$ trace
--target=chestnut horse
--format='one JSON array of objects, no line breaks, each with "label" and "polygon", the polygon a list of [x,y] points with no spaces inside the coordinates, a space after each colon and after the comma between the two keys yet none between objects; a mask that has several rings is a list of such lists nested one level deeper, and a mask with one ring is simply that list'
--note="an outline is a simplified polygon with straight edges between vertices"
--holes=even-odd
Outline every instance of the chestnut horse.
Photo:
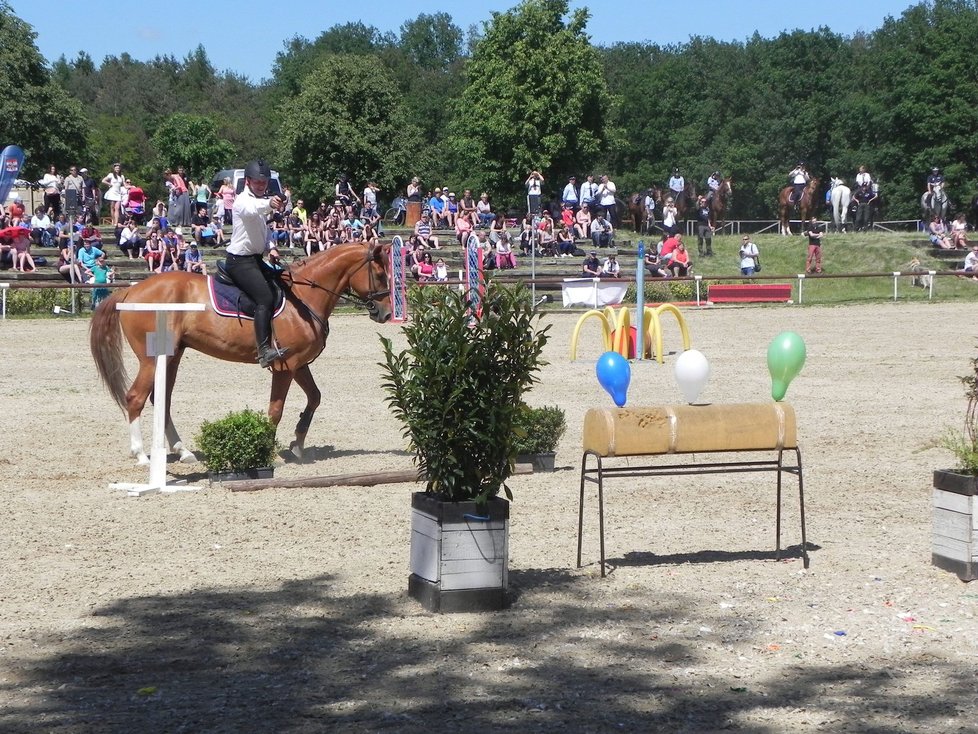
[{"label": "chestnut horse", "polygon": [[810,214],[816,211],[819,203],[816,198],[816,193],[818,185],[818,179],[813,177],[806,186],[799,202],[791,202],[790,197],[795,188],[791,185],[785,186],[781,191],[779,197],[779,232],[783,235],[791,235],[790,222],[791,214],[798,210],[802,222],[808,221]]},{"label": "chestnut horse", "polygon": [[633,226],[636,233],[650,233],[654,231],[655,223],[654,209],[650,210],[646,207],[646,198],[650,196],[654,204],[661,206],[661,189],[655,185],[643,191],[633,193],[627,198],[628,208],[633,220]]},{"label": "chestnut horse", "polygon": [[692,181],[687,181],[683,191],[674,203],[677,209],[677,222],[685,219],[687,212],[692,210],[695,205],[697,196],[695,186]]},{"label": "chestnut horse", "polygon": [[711,224],[715,229],[717,226],[717,221],[721,222],[720,228],[724,227],[726,213],[732,201],[732,177],[728,177],[723,179],[719,187],[713,194],[710,204],[710,214]]},{"label": "chestnut horse", "polygon": [[[98,306],[90,325],[90,347],[101,379],[117,404],[127,413],[130,429],[130,452],[142,464],[149,463],[143,447],[139,418],[154,386],[156,358],[147,355],[147,334],[155,331],[155,312],[117,311],[116,303],[202,303],[208,307],[201,312],[173,312],[171,318],[173,355],[168,358],[165,433],[171,450],[180,453],[180,461],[191,462],[197,459],[182,443],[169,414],[171,397],[180,360],[188,347],[222,360],[246,363],[257,362],[254,329],[250,320],[218,316],[210,306],[207,277],[184,272],[168,272],[151,277],[124,290],[117,290]],[[383,323],[391,319],[390,294],[387,269],[389,247],[368,247],[362,244],[341,244],[296,263],[284,274],[286,303],[284,311],[273,321],[277,343],[289,349],[285,358],[273,364],[268,417],[276,426],[281,419],[285,400],[293,380],[305,391],[307,401],[296,427],[292,453],[301,460],[306,433],[322,397],[309,367],[324,349],[329,330],[327,320],[343,294],[366,307],[372,320]],[[138,373],[130,385],[124,362],[121,335],[126,337],[139,362]]]}]

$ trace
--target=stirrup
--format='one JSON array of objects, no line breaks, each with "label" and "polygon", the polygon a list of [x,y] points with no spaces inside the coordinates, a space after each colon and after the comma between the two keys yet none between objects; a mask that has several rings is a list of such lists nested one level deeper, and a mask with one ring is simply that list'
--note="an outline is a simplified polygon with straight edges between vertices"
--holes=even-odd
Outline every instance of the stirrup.
[{"label": "stirrup", "polygon": [[268,368],[276,361],[284,358],[288,350],[287,348],[275,348],[270,346],[260,352],[258,361],[261,368]]}]

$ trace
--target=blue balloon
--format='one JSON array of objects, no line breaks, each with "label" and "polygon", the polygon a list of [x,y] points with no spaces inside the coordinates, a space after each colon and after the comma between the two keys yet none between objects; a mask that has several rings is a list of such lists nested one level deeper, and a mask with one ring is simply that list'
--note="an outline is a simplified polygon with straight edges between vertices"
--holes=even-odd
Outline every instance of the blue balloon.
[{"label": "blue balloon", "polygon": [[599,382],[612,398],[618,407],[624,407],[631,376],[630,364],[627,359],[617,352],[609,350],[600,356],[596,364],[596,374]]}]

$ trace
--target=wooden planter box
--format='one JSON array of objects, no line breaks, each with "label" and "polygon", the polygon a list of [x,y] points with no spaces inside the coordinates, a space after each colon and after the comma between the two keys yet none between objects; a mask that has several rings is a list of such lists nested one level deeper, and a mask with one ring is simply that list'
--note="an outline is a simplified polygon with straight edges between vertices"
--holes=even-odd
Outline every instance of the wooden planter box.
[{"label": "wooden planter box", "polygon": [[934,565],[954,573],[963,581],[970,581],[978,578],[978,501],[978,477],[938,469],[934,473],[932,551],[932,561]]},{"label": "wooden planter box", "polygon": [[532,465],[534,472],[551,472],[555,471],[555,452],[548,452],[536,454],[521,454],[517,456],[515,464],[527,464]]},{"label": "wooden planter box", "polygon": [[475,502],[444,502],[421,492],[412,495],[412,527],[410,557],[409,595],[430,611],[445,612],[466,612],[500,610],[505,606],[505,595],[508,584],[508,530],[509,502],[495,497],[486,506],[478,507]]}]

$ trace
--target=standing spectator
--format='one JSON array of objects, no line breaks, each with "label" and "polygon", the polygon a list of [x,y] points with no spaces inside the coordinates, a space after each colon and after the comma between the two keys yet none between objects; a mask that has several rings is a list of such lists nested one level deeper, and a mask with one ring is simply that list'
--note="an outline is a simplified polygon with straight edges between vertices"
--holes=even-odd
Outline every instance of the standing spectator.
[{"label": "standing spectator", "polygon": [[541,212],[542,185],[544,178],[540,172],[534,169],[529,175],[525,182],[527,193],[527,203],[528,211],[533,214],[537,214]]},{"label": "standing spectator", "polygon": [[587,278],[597,278],[601,276],[602,265],[597,256],[597,252],[592,250],[587,255],[582,264],[582,277]]},{"label": "standing spectator", "polygon": [[[104,254],[97,258],[96,262],[92,268],[92,278],[91,282],[94,284],[103,285],[114,281],[114,270],[107,265]],[[92,298],[91,303],[93,311],[103,299],[108,297],[109,293],[109,289],[105,288],[96,288],[92,290]]]},{"label": "standing spectator", "polygon": [[621,278],[620,266],[615,253],[610,253],[603,264],[600,277],[605,278]]},{"label": "standing spectator", "polygon": [[110,208],[111,226],[114,228],[120,224],[121,214],[122,190],[125,181],[122,171],[121,163],[114,163],[109,173],[102,180],[102,184],[108,188],[104,195],[104,200],[108,203]]},{"label": "standing spectator", "polygon": [[90,173],[87,168],[81,168],[79,174],[83,180],[83,192],[82,205],[86,223],[97,225],[100,207],[101,203],[100,198],[100,188]]},{"label": "standing spectator", "polygon": [[685,187],[685,180],[680,171],[680,167],[674,167],[672,175],[668,181],[667,186],[671,194],[673,202],[679,201],[680,197],[684,195]]},{"label": "standing spectator", "polygon": [[745,235],[742,239],[742,243],[739,252],[741,273],[747,277],[751,277],[759,268],[759,251],[755,243],[753,243],[750,237]]},{"label": "standing spectator", "polygon": [[612,224],[608,221],[603,213],[599,213],[597,217],[591,224],[591,237],[594,247],[598,248],[611,246],[612,238],[614,230]]},{"label": "standing spectator", "polygon": [[420,202],[423,198],[423,194],[420,181],[418,177],[413,177],[406,189],[407,198],[409,202]]},{"label": "standing spectator", "polygon": [[176,172],[170,174],[171,193],[174,203],[171,209],[170,216],[171,226],[189,227],[191,223],[191,208],[188,184],[184,174],[184,166],[179,166]]},{"label": "standing spectator", "polygon": [[44,176],[38,181],[38,185],[44,189],[44,208],[46,212],[50,212],[56,218],[61,212],[61,192],[63,185],[63,181],[62,177],[58,175],[56,167],[52,165]]},{"label": "standing spectator", "polygon": [[594,178],[593,174],[588,174],[585,181],[580,188],[580,196],[579,200],[582,207],[586,205],[593,211],[597,202],[598,192],[598,184],[594,182]]},{"label": "standing spectator", "polygon": [[207,214],[209,207],[209,202],[212,192],[204,179],[202,179],[195,185],[192,184],[193,188],[193,192],[196,204],[196,211],[202,210]]},{"label": "standing spectator", "polygon": [[870,229],[871,209],[875,196],[872,191],[871,184],[864,184],[859,186],[853,194],[853,198],[856,203],[856,209],[854,219],[854,228],[857,232]]},{"label": "standing spectator", "polygon": [[822,239],[824,234],[824,230],[815,216],[812,216],[806,228],[806,235],[808,238],[808,252],[806,262],[806,272],[822,273]]},{"label": "standing spectator", "polygon": [[697,236],[698,252],[700,256],[713,256],[712,243],[712,238],[714,230],[711,220],[712,214],[711,207],[704,196],[699,196],[697,202],[696,216],[697,226]]},{"label": "standing spectator", "polygon": [[604,214],[607,221],[614,224],[618,225],[616,214],[616,185],[611,181],[607,175],[602,175],[600,184],[598,187],[598,204],[604,210]]},{"label": "standing spectator", "polygon": [[64,200],[65,210],[72,213],[73,215],[80,211],[83,205],[84,193],[84,179],[79,174],[75,166],[69,167],[69,175],[64,178],[63,185]]},{"label": "standing spectator", "polygon": [[571,176],[568,181],[563,190],[562,197],[562,202],[565,207],[569,207],[572,211],[578,207],[579,203],[579,196],[576,183],[576,177]]},{"label": "standing spectator", "polygon": [[363,195],[362,202],[365,209],[369,208],[375,210],[377,209],[377,194],[381,189],[375,181],[368,181],[363,191]]},{"label": "standing spectator", "polygon": [[668,234],[675,234],[678,230],[678,210],[675,204],[675,200],[672,196],[668,196],[663,207],[661,229]]},{"label": "standing spectator", "polygon": [[231,183],[231,177],[225,177],[221,186],[217,193],[220,198],[223,211],[223,224],[229,227],[232,223],[232,213],[235,196],[235,191]]},{"label": "standing spectator", "polygon": [[342,206],[346,206],[361,205],[362,203],[355,192],[347,174],[341,174],[334,188],[334,197],[339,200]]}]

